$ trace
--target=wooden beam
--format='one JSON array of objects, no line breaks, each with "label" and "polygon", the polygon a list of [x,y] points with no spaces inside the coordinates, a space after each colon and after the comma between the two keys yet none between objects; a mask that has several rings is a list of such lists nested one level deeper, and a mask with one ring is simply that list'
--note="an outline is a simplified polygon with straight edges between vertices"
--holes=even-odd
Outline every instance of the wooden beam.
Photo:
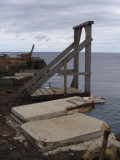
[{"label": "wooden beam", "polygon": [[[76,48],[79,44],[81,36],[82,30],[83,29],[76,28],[78,29],[74,29],[74,49],[76,49]],[[74,72],[79,72],[79,51],[78,54],[77,53],[75,57],[74,55]],[[73,80],[72,87],[79,89],[78,88],[78,83],[79,79],[78,81],[79,77],[78,75],[74,75]]]},{"label": "wooden beam", "polygon": [[[87,46],[86,44],[85,53],[85,72],[86,72],[90,73],[91,71],[91,44],[90,42]],[[85,90],[84,88],[85,92],[86,93],[90,93],[90,89],[91,77],[90,75],[85,75]],[[90,38],[91,38],[91,30],[92,26],[91,25],[87,25],[85,28],[86,34],[86,40]]]},{"label": "wooden beam", "polygon": [[90,75],[92,73],[84,72],[72,72],[68,71],[67,73],[67,71],[65,72],[61,73],[63,72],[59,73],[59,76],[68,75],[68,76],[75,75]]},{"label": "wooden beam", "polygon": [[[64,74],[64,96],[68,95],[67,94],[67,76],[68,75]],[[64,69],[65,73],[67,69],[67,64],[68,63],[64,62]]]},{"label": "wooden beam", "polygon": [[94,24],[94,21],[88,21],[79,25],[74,26],[73,29],[82,28],[80,27],[85,27],[87,25]]},{"label": "wooden beam", "polygon": [[51,67],[52,67],[57,63],[64,57],[73,49],[74,45],[74,43],[73,43],[70,45],[59,55],[51,62],[41,70],[39,70],[41,71],[30,80],[22,87],[18,90],[18,94],[22,94],[22,93],[25,89],[30,87],[37,81],[42,77],[43,77],[45,73],[49,71]]},{"label": "wooden beam", "polygon": [[[73,74],[74,70],[72,69],[66,69],[66,70],[67,73],[71,73],[72,72]],[[64,74],[66,72],[64,70],[60,70],[59,69],[58,74]]]},{"label": "wooden beam", "polygon": [[101,151],[100,155],[99,160],[104,160],[105,158],[105,157],[107,146],[109,135],[111,131],[111,129],[107,129],[109,130],[105,130],[104,133],[103,138]]},{"label": "wooden beam", "polygon": [[41,79],[34,84],[35,85],[31,86],[30,90],[30,94],[32,94],[36,89],[37,88],[41,86],[43,84],[49,79],[56,73],[65,65],[63,64],[68,62],[80,51],[87,45],[92,41],[91,37],[90,39],[85,40],[75,49],[77,50],[74,50],[68,55],[64,58],[65,59],[60,62],[53,68],[47,72],[45,76],[41,77]]}]

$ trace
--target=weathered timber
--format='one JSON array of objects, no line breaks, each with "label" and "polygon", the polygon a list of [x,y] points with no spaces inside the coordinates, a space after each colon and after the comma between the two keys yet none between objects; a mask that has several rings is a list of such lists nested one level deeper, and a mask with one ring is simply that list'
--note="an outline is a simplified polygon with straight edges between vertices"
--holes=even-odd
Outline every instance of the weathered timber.
[{"label": "weathered timber", "polygon": [[109,129],[104,131],[103,139],[101,151],[99,160],[104,160],[105,155],[107,147],[108,139],[109,135],[111,131],[110,127]]},{"label": "weathered timber", "polygon": [[[33,99],[34,98],[36,97],[36,99],[42,96],[44,100],[45,99],[56,99],[56,97],[60,97],[58,98],[64,97],[64,93],[64,88],[40,88],[38,89],[31,95]],[[73,96],[77,95],[82,96],[83,96],[83,92],[75,88],[66,88],[66,91],[67,95],[65,95],[65,97],[68,97],[72,95]]]},{"label": "weathered timber", "polygon": [[45,88],[45,89],[51,96],[53,93],[53,91],[49,88]]},{"label": "weathered timber", "polygon": [[[91,43],[90,43],[86,45],[85,50],[85,72],[91,73]],[[89,74],[90,75],[85,75],[85,91],[86,93],[90,93],[90,87],[91,79],[91,75]],[[86,34],[86,39],[87,39],[91,38],[91,25],[87,25],[85,28]]]},{"label": "weathered timber", "polygon": [[41,78],[43,76],[44,76],[45,73],[48,72],[51,67],[52,67],[60,60],[65,56],[69,53],[67,52],[69,52],[73,49],[74,45],[74,43],[73,43],[68,47],[59,55],[51,62],[46,66],[35,76],[27,83],[21,88],[20,89],[18,92],[18,94],[20,94],[25,90],[23,89],[28,88]]},{"label": "weathered timber", "polygon": [[73,92],[71,93],[81,93],[81,91],[75,88],[71,87],[68,89]]},{"label": "weathered timber", "polygon": [[35,93],[38,95],[36,96],[42,95],[43,95],[43,94],[40,89],[37,89]]},{"label": "weathered timber", "polygon": [[37,87],[39,87],[43,84],[49,79],[56,73],[57,73],[57,71],[61,69],[64,65],[65,60],[66,62],[66,63],[70,61],[78,52],[79,51],[81,50],[88,44],[93,40],[91,39],[86,39],[88,40],[84,40],[76,49],[77,50],[73,50],[70,54],[66,56],[64,60],[63,60],[54,67],[53,69],[46,73],[46,75],[44,76],[37,82],[32,86],[31,87],[29,91],[30,95],[31,94],[35,91]]},{"label": "weathered timber", "polygon": [[[87,21],[89,22],[86,22],[77,26],[73,27],[74,31],[74,42],[68,47],[58,56],[51,62],[39,72],[25,85],[21,88],[18,92],[19,95],[23,94],[24,95],[27,91],[27,94],[31,95],[33,93],[39,88],[48,80],[55,74],[59,72],[60,74],[64,76],[64,94],[66,97],[67,91],[67,76],[69,75],[73,75],[73,80],[71,86],[71,87],[79,89],[78,88],[79,81],[78,79],[79,75],[84,75],[85,77],[85,82],[84,91],[89,97],[90,91],[91,72],[91,43],[92,39],[91,34],[91,30],[92,24],[95,22],[91,21]],[[85,72],[79,72],[79,53],[84,47],[85,49]],[[67,64],[72,58],[74,61],[73,70],[67,70]],[[84,26],[86,34],[86,36],[84,41],[80,43],[81,35]],[[64,67],[64,71],[59,70],[63,67]]]},{"label": "weathered timber", "polygon": [[[75,50],[76,48],[79,44],[81,36],[82,30],[82,28],[79,29],[79,28],[75,29],[74,30],[74,46]],[[79,51],[78,54],[77,53],[75,57],[74,55],[74,72],[79,72]],[[78,81],[79,76],[78,75],[74,75],[73,80],[72,87],[77,88],[78,88],[78,83],[79,79]]]},{"label": "weathered timber", "polygon": [[88,25],[94,24],[94,21],[89,21],[84,23],[83,23],[79,25],[74,26],[73,29],[84,27]]},{"label": "weathered timber", "polygon": [[40,88],[40,90],[43,94],[44,95],[49,95],[49,93],[46,89],[42,88]]},{"label": "weathered timber", "polygon": [[67,76],[74,75],[89,75],[91,73],[87,72],[74,72],[74,70],[67,69],[66,71],[62,70],[61,69],[58,73],[58,75],[65,75],[66,73]]},{"label": "weathered timber", "polygon": [[[64,74],[64,94],[66,97],[67,93],[67,76],[68,75]],[[64,62],[64,71],[68,70],[67,69],[67,63]]]}]

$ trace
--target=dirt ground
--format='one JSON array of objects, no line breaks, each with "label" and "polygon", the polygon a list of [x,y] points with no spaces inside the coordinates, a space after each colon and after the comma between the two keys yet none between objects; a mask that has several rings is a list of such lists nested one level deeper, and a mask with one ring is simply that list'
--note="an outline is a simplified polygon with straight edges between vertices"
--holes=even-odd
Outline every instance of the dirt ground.
[{"label": "dirt ground", "polygon": [[[90,154],[88,157],[90,158],[85,158],[85,156],[84,156],[86,151],[72,151],[70,150],[66,152],[61,152],[54,155],[44,156],[39,150],[35,148],[35,146],[31,144],[27,141],[26,140],[20,141],[20,140],[15,138],[17,133],[15,129],[12,128],[8,125],[7,120],[10,114],[11,110],[12,107],[29,103],[27,99],[14,99],[16,98],[16,94],[17,90],[22,86],[17,86],[2,84],[0,84],[0,160],[73,160],[92,159],[97,160],[99,156],[99,152],[98,151],[94,151],[94,155],[91,159]],[[110,159],[109,156],[106,156],[105,159]],[[118,139],[120,138],[118,135]]]}]

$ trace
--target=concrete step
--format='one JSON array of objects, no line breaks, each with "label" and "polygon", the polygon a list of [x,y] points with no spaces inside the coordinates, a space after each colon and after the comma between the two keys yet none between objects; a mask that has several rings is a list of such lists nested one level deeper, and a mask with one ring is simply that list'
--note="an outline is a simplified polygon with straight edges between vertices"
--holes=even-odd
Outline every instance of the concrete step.
[{"label": "concrete step", "polygon": [[95,118],[87,116],[83,114],[79,113],[75,113],[71,115],[62,116],[54,118],[36,121],[34,122],[30,122],[26,123],[21,126],[23,132],[26,137],[27,138],[37,146],[43,153],[46,152],[53,150],[59,147],[66,146],[74,144],[79,143],[103,136],[104,129],[109,127],[104,123],[104,122]]},{"label": "concrete step", "polygon": [[87,112],[93,109],[94,107],[94,103],[78,96],[74,96],[76,97],[72,97],[55,100],[40,103],[36,103],[22,106],[12,108],[12,113],[14,118],[22,123],[24,122],[39,120],[44,119],[48,119],[52,118],[69,114],[73,112],[77,111],[82,113]]}]

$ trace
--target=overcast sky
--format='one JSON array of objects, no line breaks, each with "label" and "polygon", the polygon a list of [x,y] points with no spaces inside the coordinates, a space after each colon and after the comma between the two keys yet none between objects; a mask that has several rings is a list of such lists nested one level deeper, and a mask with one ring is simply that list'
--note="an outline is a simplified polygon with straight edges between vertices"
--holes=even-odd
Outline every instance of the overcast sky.
[{"label": "overcast sky", "polygon": [[[65,49],[73,40],[73,26],[74,26],[87,21],[94,21],[92,32],[93,41],[92,44],[92,52],[120,52],[120,0],[0,0],[0,52],[7,51],[27,51],[31,50],[32,44],[35,44],[35,50],[40,52],[45,51],[61,51]],[[84,31],[83,36],[84,38]]]}]

